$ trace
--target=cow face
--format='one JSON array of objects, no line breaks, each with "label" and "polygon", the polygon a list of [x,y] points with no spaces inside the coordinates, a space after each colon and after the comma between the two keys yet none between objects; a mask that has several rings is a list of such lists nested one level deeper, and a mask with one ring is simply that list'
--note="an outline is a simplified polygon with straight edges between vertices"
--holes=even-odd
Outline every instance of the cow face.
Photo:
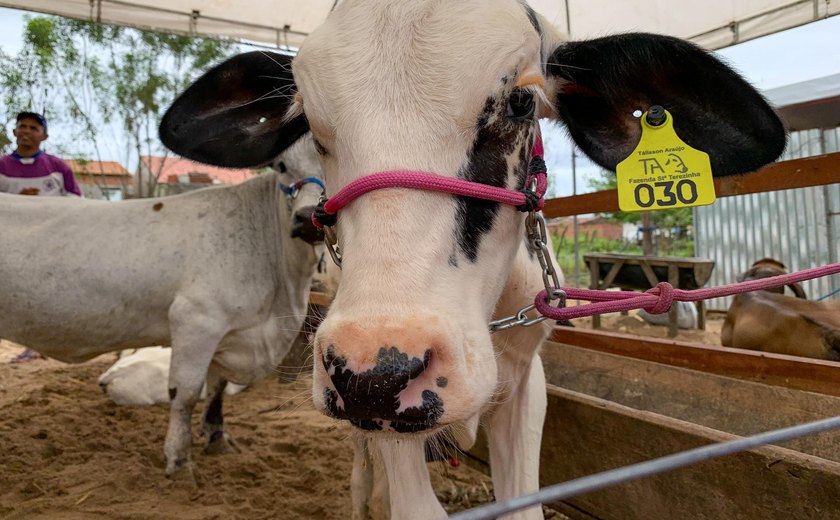
[{"label": "cow face", "polygon": [[[255,52],[237,57],[209,72],[172,106],[161,127],[161,138],[178,153],[211,162],[241,163],[282,150],[295,135],[312,129],[331,195],[360,176],[391,169],[419,170],[514,189],[522,188],[539,116],[561,119],[581,149],[602,166],[612,169],[638,144],[640,124],[632,113],[660,103],[674,115],[676,132],[691,146],[709,151],[717,176],[749,171],[775,159],[784,147],[784,130],[773,112],[751,87],[711,55],[685,42],[664,36],[629,34],[582,42],[562,42],[554,30],[520,0],[405,0],[399,1],[347,0],[339,4],[324,25],[308,37],[294,62],[288,57]],[[523,216],[511,207],[446,194],[386,188],[358,198],[339,213],[336,229],[343,259],[342,282],[328,316],[315,337],[314,401],[327,413],[366,429],[405,432],[429,431],[470,416],[486,405],[497,385],[495,356],[487,326],[523,236]]]},{"label": "cow face", "polygon": [[[290,147],[271,163],[272,169],[280,174],[282,184],[286,187],[292,219],[291,236],[305,241],[311,244],[323,243],[324,237],[323,230],[316,227],[312,220],[312,216],[317,206],[323,192],[323,175],[317,154],[311,136],[307,134]],[[317,179],[321,184],[310,180]]]}]

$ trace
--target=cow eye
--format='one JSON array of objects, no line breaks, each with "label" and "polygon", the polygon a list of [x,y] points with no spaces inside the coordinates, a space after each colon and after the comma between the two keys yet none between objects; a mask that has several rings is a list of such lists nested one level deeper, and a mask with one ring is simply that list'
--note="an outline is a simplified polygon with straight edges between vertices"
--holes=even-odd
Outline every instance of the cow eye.
[{"label": "cow eye", "polygon": [[319,155],[324,156],[328,155],[328,153],[326,149],[317,139],[313,138],[314,147]]},{"label": "cow eye", "polygon": [[535,111],[535,105],[533,93],[525,89],[515,89],[510,96],[507,107],[507,117],[515,121],[523,121],[533,118]]}]

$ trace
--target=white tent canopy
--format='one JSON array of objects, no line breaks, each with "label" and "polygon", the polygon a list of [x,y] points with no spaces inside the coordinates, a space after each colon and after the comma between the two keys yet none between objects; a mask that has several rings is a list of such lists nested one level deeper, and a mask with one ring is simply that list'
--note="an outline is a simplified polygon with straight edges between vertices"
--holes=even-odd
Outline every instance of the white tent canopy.
[{"label": "white tent canopy", "polygon": [[[814,21],[840,13],[840,2],[827,0],[531,0],[530,4],[573,38],[578,39],[625,31],[642,31],[667,34],[692,40],[710,49],[716,49]],[[338,0],[0,0],[1,6],[53,14],[82,19],[178,33],[215,37],[222,36],[276,47],[297,48],[305,37],[324,20]]]}]

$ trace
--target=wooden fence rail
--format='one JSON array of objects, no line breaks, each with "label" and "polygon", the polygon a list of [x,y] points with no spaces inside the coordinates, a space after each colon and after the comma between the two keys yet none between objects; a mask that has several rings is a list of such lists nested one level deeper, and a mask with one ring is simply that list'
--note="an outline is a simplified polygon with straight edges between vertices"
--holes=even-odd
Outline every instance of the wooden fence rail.
[{"label": "wooden fence rail", "polygon": [[[750,174],[715,179],[715,190],[718,198],[756,193],[817,186],[840,183],[840,152],[818,156],[796,159],[774,163]],[[606,190],[597,192],[546,200],[543,212],[546,217],[551,218],[586,214],[619,211],[617,190]]]}]

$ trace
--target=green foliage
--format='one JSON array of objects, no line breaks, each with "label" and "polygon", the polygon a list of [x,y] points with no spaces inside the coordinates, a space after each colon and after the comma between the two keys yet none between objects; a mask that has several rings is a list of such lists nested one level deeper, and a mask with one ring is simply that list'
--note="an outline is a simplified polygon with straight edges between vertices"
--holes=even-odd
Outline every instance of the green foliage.
[{"label": "green foliage", "polygon": [[11,147],[12,141],[9,135],[4,130],[0,130],[0,154],[4,154],[9,153],[14,149]]},{"label": "green foliage", "polygon": [[10,122],[18,111],[28,109],[43,112],[52,121],[62,121],[72,135],[51,136],[51,142],[74,143],[77,150],[84,144],[98,151],[102,145],[128,143],[130,150],[124,150],[127,159],[132,155],[152,155],[162,152],[157,141],[157,128],[162,113],[175,97],[210,65],[234,53],[236,46],[230,42],[158,33],[56,17],[25,17],[24,46],[17,56],[0,55],[0,108]]},{"label": "green foliage", "polygon": [[[567,232],[561,235],[556,233],[551,237],[558,263],[563,271],[568,285],[576,287],[588,287],[590,279],[588,266],[583,263],[583,256],[590,253],[602,253],[641,254],[643,253],[641,244],[634,241],[610,240],[600,237],[595,233],[581,234],[578,241],[578,249],[579,259],[577,280],[574,276],[575,261],[574,240],[571,228],[566,228]],[[692,239],[685,238],[657,237],[656,254],[662,256],[674,256],[689,257],[694,255],[694,244]]]}]

